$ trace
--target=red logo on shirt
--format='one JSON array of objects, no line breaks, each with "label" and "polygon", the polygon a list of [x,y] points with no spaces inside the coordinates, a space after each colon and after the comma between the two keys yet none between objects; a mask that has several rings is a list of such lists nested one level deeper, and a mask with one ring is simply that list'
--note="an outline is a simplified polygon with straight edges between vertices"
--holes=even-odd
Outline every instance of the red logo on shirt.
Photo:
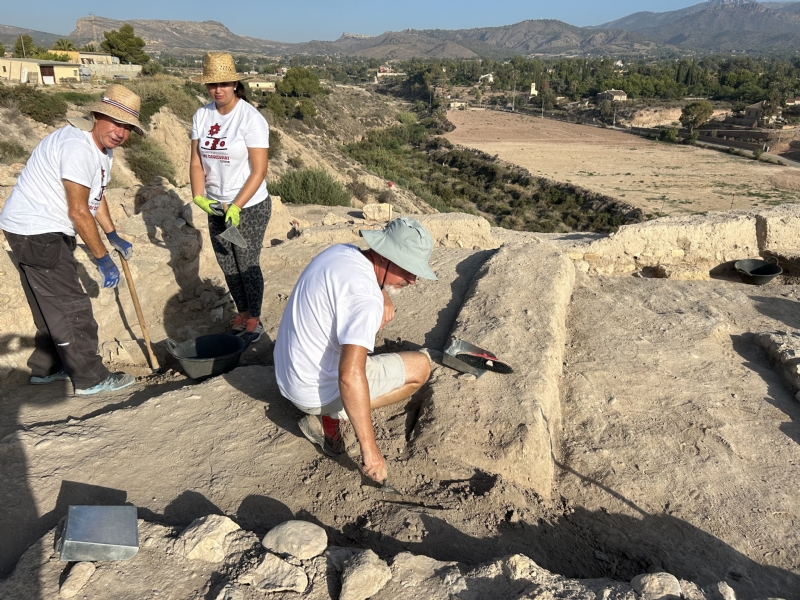
[{"label": "red logo on shirt", "polygon": [[219,124],[215,124],[210,127],[208,135],[213,136],[219,133],[221,128]]}]

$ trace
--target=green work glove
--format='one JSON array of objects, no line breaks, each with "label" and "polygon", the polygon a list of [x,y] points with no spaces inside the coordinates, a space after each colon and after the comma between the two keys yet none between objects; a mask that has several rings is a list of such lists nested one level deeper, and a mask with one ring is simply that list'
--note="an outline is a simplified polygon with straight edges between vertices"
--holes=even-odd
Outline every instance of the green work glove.
[{"label": "green work glove", "polygon": [[234,227],[238,227],[240,222],[240,207],[232,203],[228,208],[225,214],[225,218],[226,226],[229,221]]},{"label": "green work glove", "polygon": [[210,215],[217,216],[221,216],[223,215],[221,204],[217,201],[206,198],[198,195],[193,198],[193,202],[197,205],[204,211]]}]

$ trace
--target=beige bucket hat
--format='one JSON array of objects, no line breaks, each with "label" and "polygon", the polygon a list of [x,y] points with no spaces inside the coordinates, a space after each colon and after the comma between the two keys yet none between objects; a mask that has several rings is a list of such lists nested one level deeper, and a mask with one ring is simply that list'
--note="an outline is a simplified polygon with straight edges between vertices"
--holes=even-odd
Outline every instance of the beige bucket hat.
[{"label": "beige bucket hat", "polygon": [[139,120],[139,116],[141,105],[141,101],[139,96],[130,90],[123,86],[118,84],[113,84],[106,90],[101,99],[88,107],[89,113],[97,113],[105,115],[119,122],[132,125],[135,131],[140,135],[144,135]]},{"label": "beige bucket hat", "polygon": [[191,77],[192,81],[204,84],[241,81],[245,78],[237,73],[234,61],[232,57],[229,53],[219,52],[209,52],[204,55],[203,64],[203,73],[201,76]]}]

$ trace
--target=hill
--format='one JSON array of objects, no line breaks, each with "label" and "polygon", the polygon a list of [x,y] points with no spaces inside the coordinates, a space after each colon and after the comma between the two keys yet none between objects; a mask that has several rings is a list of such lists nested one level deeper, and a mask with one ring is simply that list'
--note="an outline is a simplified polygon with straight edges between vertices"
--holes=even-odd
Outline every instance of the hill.
[{"label": "hill", "polygon": [[0,41],[6,48],[11,49],[19,36],[27,34],[33,39],[34,43],[38,46],[50,47],[57,39],[64,37],[63,35],[49,33],[12,26],[6,25],[0,25]]},{"label": "hill", "polygon": [[738,0],[710,0],[704,3],[679,10],[662,13],[641,12],[598,26],[603,30],[624,30],[635,32],[643,38],[657,43],[695,51],[776,51],[793,49],[800,40],[800,4],[795,2],[781,3],[761,3]]},{"label": "hill", "polygon": [[239,36],[233,33],[224,25],[216,21],[196,22],[192,21],[142,20],[119,21],[96,16],[77,19],[76,28],[67,36],[80,45],[92,42],[99,43],[104,39],[103,32],[118,29],[126,23],[132,25],[137,35],[146,41],[146,51],[193,52],[203,52],[210,49],[232,52],[274,54],[282,54],[292,45],[249,37]]}]

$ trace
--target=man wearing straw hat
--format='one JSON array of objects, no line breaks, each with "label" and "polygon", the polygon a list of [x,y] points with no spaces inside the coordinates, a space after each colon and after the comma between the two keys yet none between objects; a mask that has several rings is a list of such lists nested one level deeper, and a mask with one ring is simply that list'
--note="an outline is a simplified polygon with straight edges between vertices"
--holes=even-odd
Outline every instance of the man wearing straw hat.
[{"label": "man wearing straw hat", "polygon": [[33,151],[0,215],[0,226],[11,248],[20,273],[20,279],[36,326],[35,349],[27,363],[31,370],[30,384],[44,384],[71,379],[76,394],[87,395],[115,391],[135,383],[130,374],[109,372],[98,353],[97,324],[93,316],[91,302],[81,285],[74,253],[78,233],[96,262],[105,288],[114,288],[119,280],[119,272],[98,233],[96,224],[100,225],[109,243],[127,260],[132,256],[132,245],[117,235],[103,193],[109,182],[114,149],[128,139],[131,130],[143,135],[139,122],[140,97],[121,85],[111,85],[100,100],[88,108],[95,119],[90,126],[68,124],[44,138]]},{"label": "man wearing straw hat", "polygon": [[412,351],[371,356],[377,331],[394,317],[394,307],[389,297],[408,285],[414,285],[417,278],[438,279],[428,264],[434,241],[422,224],[411,218],[397,218],[382,231],[360,231],[370,249],[363,251],[352,245],[335,245],[315,257],[302,273],[289,299],[280,324],[274,352],[275,372],[281,393],[306,414],[298,423],[305,436],[330,456],[346,450],[339,426],[341,419],[350,420],[360,445],[364,473],[377,482],[385,482],[387,475],[386,462],[377,446],[370,410],[397,403],[409,397],[427,381],[430,375],[429,357],[424,352]]}]

